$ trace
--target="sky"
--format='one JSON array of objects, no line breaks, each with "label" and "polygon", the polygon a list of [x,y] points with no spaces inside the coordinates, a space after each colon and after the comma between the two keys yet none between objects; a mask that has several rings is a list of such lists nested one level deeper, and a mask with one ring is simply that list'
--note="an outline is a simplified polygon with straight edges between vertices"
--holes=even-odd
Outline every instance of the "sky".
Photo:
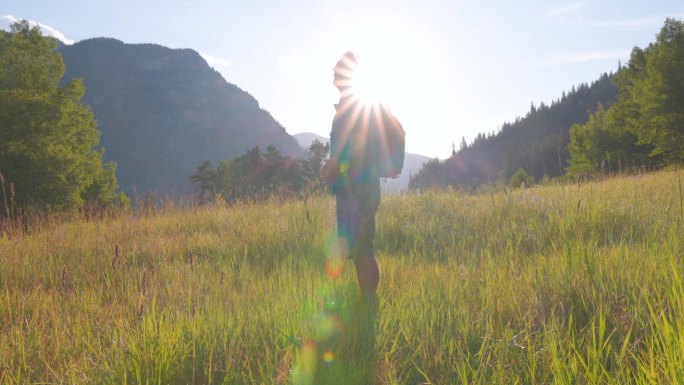
[{"label": "sky", "polygon": [[520,0],[516,1],[470,0],[317,1],[311,0],[116,0],[0,0],[0,28],[7,29],[12,20],[25,19],[40,25],[44,32],[69,43],[96,37],[112,37],[127,43],[154,43],[173,48],[194,48],[227,80],[253,95],[291,134],[311,132],[328,137],[338,93],[332,85],[332,68],[345,50],[356,49],[366,67],[373,69],[376,93],[388,102],[407,132],[407,151],[433,157],[446,158],[463,137],[470,144],[477,134],[497,132],[503,124],[525,115],[533,104],[549,104],[580,83],[590,83],[606,72],[616,71],[619,62],[626,64],[633,46],[644,47],[654,41],[667,16],[684,20],[684,1],[584,0]]}]

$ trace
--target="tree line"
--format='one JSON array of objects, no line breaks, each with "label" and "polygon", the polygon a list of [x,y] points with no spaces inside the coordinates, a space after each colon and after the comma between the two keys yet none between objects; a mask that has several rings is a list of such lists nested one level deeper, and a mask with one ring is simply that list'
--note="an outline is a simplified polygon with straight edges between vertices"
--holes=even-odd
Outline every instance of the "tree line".
[{"label": "tree line", "polygon": [[214,167],[209,160],[199,165],[194,173],[190,176],[190,180],[195,184],[197,201],[201,204],[213,202],[218,198],[228,203],[234,203],[240,201],[251,201],[267,199],[273,196],[288,197],[316,194],[326,191],[327,187],[320,175],[320,168],[329,151],[329,145],[316,140],[307,149],[305,156],[298,159],[283,155],[275,146],[269,146],[264,153],[258,146],[247,151],[242,155],[230,160],[222,160]]}]

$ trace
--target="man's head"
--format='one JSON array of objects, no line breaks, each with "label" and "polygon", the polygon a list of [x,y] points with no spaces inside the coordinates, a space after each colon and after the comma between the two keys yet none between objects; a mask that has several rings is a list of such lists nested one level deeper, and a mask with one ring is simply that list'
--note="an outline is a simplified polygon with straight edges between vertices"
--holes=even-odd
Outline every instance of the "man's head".
[{"label": "man's head", "polygon": [[358,53],[352,50],[348,51],[342,56],[333,69],[334,73],[334,79],[333,84],[341,91],[345,90],[351,87],[353,79],[353,77],[358,65]]}]

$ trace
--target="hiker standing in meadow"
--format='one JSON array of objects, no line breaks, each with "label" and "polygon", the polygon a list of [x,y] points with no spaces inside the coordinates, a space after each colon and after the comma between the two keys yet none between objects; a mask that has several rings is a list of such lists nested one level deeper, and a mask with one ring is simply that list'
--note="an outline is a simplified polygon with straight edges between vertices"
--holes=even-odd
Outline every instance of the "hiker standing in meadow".
[{"label": "hiker standing in meadow", "polygon": [[375,255],[373,241],[375,234],[375,216],[381,200],[380,177],[396,177],[401,171],[404,158],[404,131],[401,125],[384,104],[367,102],[357,93],[355,77],[358,66],[358,56],[353,50],[345,53],[335,66],[333,84],[340,92],[340,102],[335,105],[336,113],[333,119],[330,137],[330,159],[322,166],[321,173],[324,179],[330,184],[332,193],[336,195],[336,206],[337,226],[340,252],[343,259],[352,259],[355,265],[358,282],[362,295],[370,297],[375,296],[380,278],[380,270]]}]

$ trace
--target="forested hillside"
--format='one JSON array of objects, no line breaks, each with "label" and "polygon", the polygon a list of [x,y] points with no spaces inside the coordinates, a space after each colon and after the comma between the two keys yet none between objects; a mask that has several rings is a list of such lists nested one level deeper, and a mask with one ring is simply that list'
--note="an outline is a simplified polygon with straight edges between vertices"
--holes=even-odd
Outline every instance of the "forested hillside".
[{"label": "forested hillside", "polygon": [[412,179],[410,187],[416,189],[434,186],[449,186],[473,188],[484,183],[499,181],[515,184],[525,181],[534,182],[545,176],[554,177],[568,173],[573,176],[600,172],[604,174],[644,168],[655,169],[670,164],[684,164],[684,21],[668,17],[653,43],[644,48],[634,47],[627,66],[620,65],[617,74],[604,74],[590,85],[582,84],[550,105],[532,106],[525,117],[503,125],[499,132],[490,136],[479,135],[470,146],[464,140],[458,152],[454,149],[452,156],[444,162],[434,161],[429,163]]},{"label": "forested hillside", "polygon": [[602,74],[599,79],[590,84],[581,84],[575,87],[548,106],[543,103],[538,106],[532,105],[528,113],[523,117],[503,124],[500,131],[489,135],[479,134],[471,144],[462,141],[459,150],[454,149],[451,157],[442,162],[432,161],[412,178],[410,185],[413,189],[431,186],[458,186],[472,188],[481,184],[501,180],[507,181],[520,168],[538,180],[545,176],[555,177],[563,174],[570,158],[568,150],[569,131],[573,124],[585,123],[599,104],[608,105],[614,102],[619,89],[612,82],[613,74]]},{"label": "forested hillside", "polygon": [[91,106],[101,132],[101,146],[105,148],[104,159],[116,161],[118,182],[127,193],[151,190],[168,193],[188,192],[191,188],[189,177],[198,165],[207,160],[217,163],[221,160],[233,158],[256,146],[263,148],[273,145],[286,155],[298,155],[301,151],[297,143],[271,115],[260,107],[256,99],[235,85],[229,83],[196,52],[189,49],[172,49],[152,44],[126,44],[114,39],[96,38],[60,48],[67,68],[63,83],[74,78],[82,78],[87,89],[83,101]]}]

